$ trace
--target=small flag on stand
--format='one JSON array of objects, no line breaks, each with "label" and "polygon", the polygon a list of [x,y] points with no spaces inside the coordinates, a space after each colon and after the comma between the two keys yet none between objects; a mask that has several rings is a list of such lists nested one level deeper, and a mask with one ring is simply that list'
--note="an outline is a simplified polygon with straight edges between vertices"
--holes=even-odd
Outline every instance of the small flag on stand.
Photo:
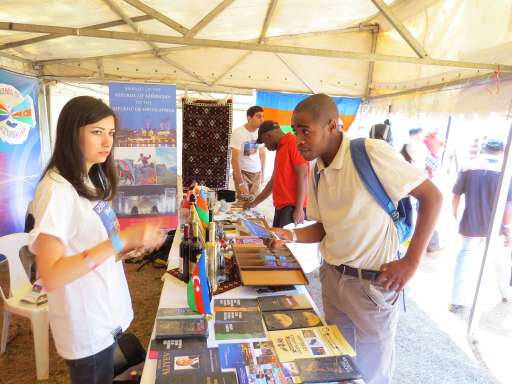
[{"label": "small flag on stand", "polygon": [[187,299],[190,309],[206,315],[212,315],[211,301],[212,299],[212,292],[209,280],[207,275],[206,254],[204,248],[197,262],[195,268],[188,283],[187,292]]},{"label": "small flag on stand", "polygon": [[209,210],[208,206],[206,193],[204,189],[202,187],[197,195],[196,210],[202,224],[203,228],[208,228],[209,224]]}]

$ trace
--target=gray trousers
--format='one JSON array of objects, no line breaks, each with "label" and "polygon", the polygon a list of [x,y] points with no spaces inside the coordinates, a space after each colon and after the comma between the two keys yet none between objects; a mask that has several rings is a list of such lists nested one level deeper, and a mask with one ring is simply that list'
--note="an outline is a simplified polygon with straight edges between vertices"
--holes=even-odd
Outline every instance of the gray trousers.
[{"label": "gray trousers", "polygon": [[360,280],[354,277],[341,274],[335,267],[324,262],[320,269],[320,280],[322,284],[322,296],[326,320],[328,324],[335,324],[356,351],[356,364],[367,384],[386,384],[391,382],[394,365],[394,346],[399,312],[397,303],[400,294],[375,285],[370,280]]}]

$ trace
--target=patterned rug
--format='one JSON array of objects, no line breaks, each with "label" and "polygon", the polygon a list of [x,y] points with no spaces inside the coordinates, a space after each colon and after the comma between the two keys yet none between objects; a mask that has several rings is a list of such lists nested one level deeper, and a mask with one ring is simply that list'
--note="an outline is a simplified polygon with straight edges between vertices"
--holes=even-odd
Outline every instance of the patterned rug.
[{"label": "patterned rug", "polygon": [[230,160],[229,142],[232,129],[232,100],[222,101],[194,100],[182,98],[183,110],[183,137],[182,164],[183,186],[191,185],[194,181],[213,189],[224,189],[228,187]]}]

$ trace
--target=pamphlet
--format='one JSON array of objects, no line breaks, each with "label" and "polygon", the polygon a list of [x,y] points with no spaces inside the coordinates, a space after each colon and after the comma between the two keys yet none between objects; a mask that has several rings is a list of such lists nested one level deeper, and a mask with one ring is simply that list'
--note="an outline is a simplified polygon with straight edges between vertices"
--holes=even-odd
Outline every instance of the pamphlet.
[{"label": "pamphlet", "polygon": [[280,362],[289,362],[301,358],[308,358],[325,356],[344,355],[355,356],[355,352],[347,341],[343,336],[335,325],[317,327],[289,330],[272,331],[268,332],[269,339],[272,341]]}]

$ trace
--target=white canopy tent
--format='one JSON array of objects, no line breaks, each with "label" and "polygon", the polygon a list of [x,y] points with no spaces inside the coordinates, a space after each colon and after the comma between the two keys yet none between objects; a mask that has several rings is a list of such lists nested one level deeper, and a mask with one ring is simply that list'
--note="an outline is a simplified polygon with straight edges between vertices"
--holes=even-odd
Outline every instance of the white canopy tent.
[{"label": "white canopy tent", "polygon": [[0,4],[0,67],[36,76],[46,81],[105,83],[111,81],[163,82],[176,84],[182,90],[244,94],[250,94],[257,89],[362,97],[366,100],[363,111],[367,120],[382,120],[392,112],[412,115],[495,114],[506,120],[512,115],[512,0],[316,0],[195,0],[179,1],[157,0],[3,0]]},{"label": "white canopy tent", "polygon": [[0,66],[45,78],[76,81],[105,82],[109,80],[165,82],[175,83],[181,88],[232,93],[245,93],[252,89],[265,89],[295,92],[322,92],[334,95],[369,97],[421,89],[432,89],[445,84],[458,84],[469,79],[487,79],[496,74],[503,80],[512,69],[512,57],[509,53],[512,45],[511,0],[493,0],[492,6],[486,1],[434,0],[348,0],[344,1],[262,0],[193,0],[178,2],[159,0],[85,0],[66,1],[44,0],[4,0],[0,4]]}]

